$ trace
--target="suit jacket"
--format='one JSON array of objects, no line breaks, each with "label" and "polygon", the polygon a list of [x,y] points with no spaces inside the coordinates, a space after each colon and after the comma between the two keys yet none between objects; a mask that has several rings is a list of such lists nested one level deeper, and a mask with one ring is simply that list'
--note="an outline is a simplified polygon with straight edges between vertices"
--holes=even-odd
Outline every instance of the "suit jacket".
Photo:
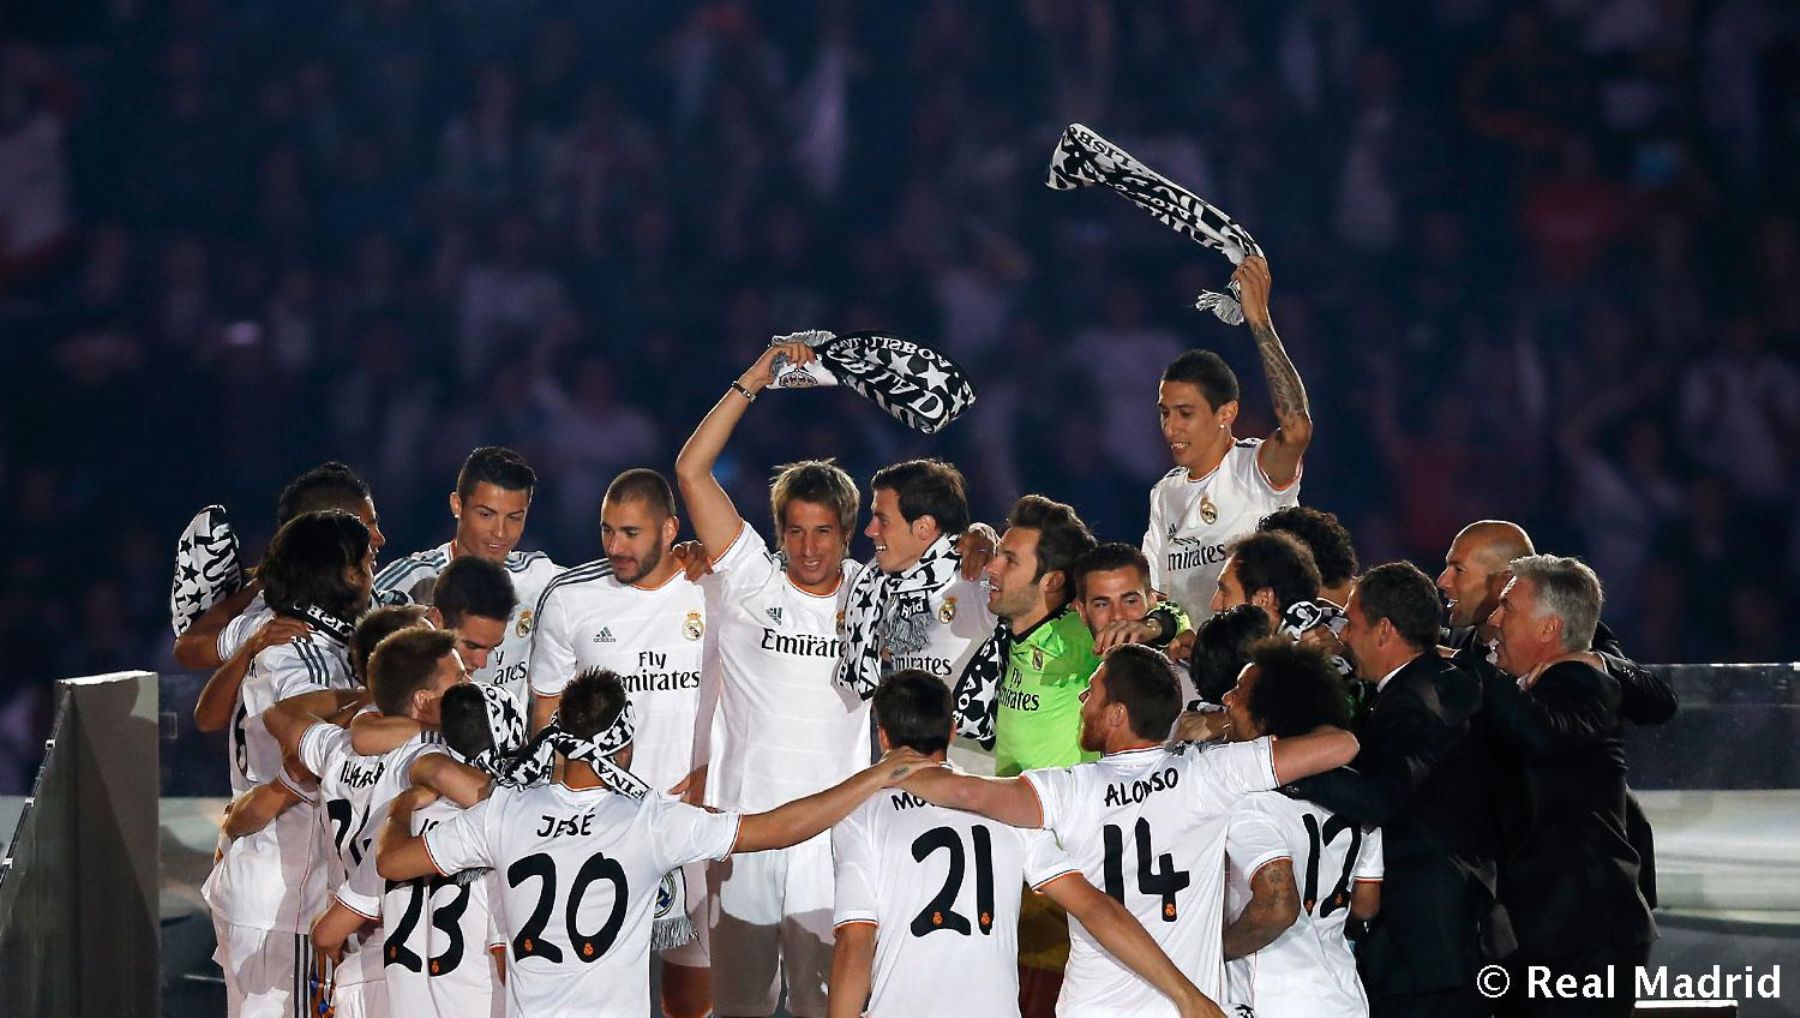
[{"label": "suit jacket", "polygon": [[1375,696],[1372,708],[1356,730],[1362,748],[1352,767],[1292,783],[1290,792],[1358,822],[1383,827],[1385,867],[1381,910],[1358,949],[1358,965],[1371,994],[1403,994],[1467,988],[1484,962],[1478,931],[1495,902],[1497,830],[1492,801],[1492,766],[1487,747],[1473,727],[1481,706],[1480,682],[1432,650],[1407,663]]},{"label": "suit jacket", "polygon": [[1528,692],[1520,690],[1515,680],[1483,661],[1469,666],[1481,677],[1485,715],[1501,759],[1502,793],[1514,806],[1501,814],[1517,819],[1504,830],[1499,863],[1499,891],[1525,958],[1552,958],[1602,947],[1645,944],[1655,938],[1655,925],[1639,886],[1639,858],[1628,837],[1624,755],[1621,736],[1621,684],[1608,673],[1571,660],[1547,668]]},{"label": "suit jacket", "polygon": [[[1661,725],[1672,719],[1679,708],[1677,696],[1668,682],[1628,657],[1613,632],[1602,621],[1597,627],[1591,648],[1606,664],[1606,673],[1618,682],[1620,690],[1619,715],[1636,725]],[[1639,880],[1640,891],[1651,909],[1657,906],[1656,873],[1653,829],[1639,802],[1628,787],[1626,795],[1627,836],[1640,859]],[[1447,631],[1447,644],[1459,651],[1486,657],[1485,649],[1475,644],[1475,626]]]}]

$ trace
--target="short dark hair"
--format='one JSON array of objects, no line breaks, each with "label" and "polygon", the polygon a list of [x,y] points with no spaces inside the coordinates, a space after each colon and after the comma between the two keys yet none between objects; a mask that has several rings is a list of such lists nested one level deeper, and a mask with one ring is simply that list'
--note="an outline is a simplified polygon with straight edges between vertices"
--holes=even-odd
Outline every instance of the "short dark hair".
[{"label": "short dark hair", "polygon": [[876,472],[870,485],[874,489],[894,490],[903,521],[909,524],[926,515],[932,516],[942,534],[958,535],[969,527],[970,518],[964,477],[955,466],[939,459],[916,459],[889,465]]},{"label": "short dark hair", "polygon": [[909,747],[927,756],[945,751],[949,743],[949,732],[953,710],[951,692],[942,680],[920,669],[909,668],[897,671],[882,680],[873,694],[872,708],[877,723],[892,747]]},{"label": "short dark hair", "polygon": [[1140,572],[1147,588],[1150,581],[1150,568],[1148,560],[1138,546],[1122,542],[1105,542],[1098,544],[1082,555],[1071,567],[1071,571],[1076,597],[1085,597],[1086,579],[1090,573],[1128,568],[1135,568]]},{"label": "short dark hair", "polygon": [[1272,589],[1278,612],[1297,602],[1316,598],[1321,584],[1320,573],[1309,549],[1291,534],[1278,531],[1250,533],[1227,544],[1227,553],[1235,557],[1236,577],[1247,598],[1264,589]]},{"label": "short dark hair", "polygon": [[370,690],[373,701],[384,715],[403,716],[414,693],[428,685],[436,675],[438,663],[455,649],[455,638],[448,631],[418,627],[402,629],[389,635],[377,644],[369,660]]},{"label": "short dark hair", "polygon": [[1220,702],[1225,691],[1231,689],[1249,656],[1250,647],[1273,634],[1268,614],[1253,605],[1236,605],[1207,619],[1197,629],[1189,668],[1196,691],[1202,700],[1215,704]]},{"label": "short dark hair", "polygon": [[327,509],[338,509],[355,514],[370,496],[370,487],[351,468],[341,462],[328,461],[304,472],[289,482],[279,495],[276,514],[278,528],[303,513]]},{"label": "short dark hair", "polygon": [[440,729],[445,743],[452,749],[466,758],[472,758],[495,747],[492,732],[487,719],[486,697],[479,687],[470,682],[454,686],[445,692],[440,704]]},{"label": "short dark hair", "polygon": [[1354,591],[1363,619],[1372,626],[1385,617],[1408,645],[1421,650],[1434,646],[1438,641],[1442,619],[1442,606],[1436,586],[1432,579],[1409,562],[1397,561],[1376,566],[1358,580]]},{"label": "short dark hair", "polygon": [[1034,581],[1040,579],[1050,571],[1061,571],[1064,576],[1066,594],[1073,597],[1073,580],[1069,572],[1077,560],[1095,547],[1095,540],[1086,524],[1082,521],[1072,506],[1035,494],[1027,494],[1017,500],[1007,518],[1007,526],[1031,528],[1039,532],[1036,552],[1037,568]]},{"label": "short dark hair", "polygon": [[266,603],[278,612],[291,615],[312,604],[342,619],[355,619],[367,606],[360,602],[361,594],[345,579],[347,571],[360,566],[370,547],[370,532],[359,519],[339,509],[303,512],[283,525],[275,535],[257,572],[263,583]]},{"label": "short dark hair", "polygon": [[1182,708],[1180,683],[1172,662],[1160,652],[1144,645],[1128,644],[1116,648],[1107,654],[1103,663],[1105,687],[1109,701],[1117,701],[1125,706],[1133,734],[1143,739],[1163,739],[1168,736]]},{"label": "short dark hair", "polygon": [[1249,693],[1246,708],[1267,734],[1282,738],[1303,735],[1324,724],[1347,728],[1350,721],[1349,697],[1343,679],[1323,649],[1276,636],[1259,642],[1250,648],[1250,662],[1258,668],[1258,676]]},{"label": "short dark hair", "polygon": [[379,606],[366,613],[357,622],[350,641],[351,658],[353,671],[366,686],[368,680],[368,662],[375,648],[388,636],[401,630],[423,624],[426,610],[422,604]]},{"label": "short dark hair", "polygon": [[506,568],[490,560],[462,554],[449,563],[440,574],[433,589],[433,602],[447,626],[455,628],[469,615],[506,622],[519,601]]},{"label": "short dark hair", "polygon": [[1177,357],[1164,371],[1161,381],[1186,383],[1196,386],[1212,409],[1216,411],[1225,404],[1238,401],[1240,394],[1238,379],[1232,370],[1220,356],[1210,350],[1190,350]]},{"label": "short dark hair", "polygon": [[637,500],[645,501],[665,517],[676,516],[676,506],[674,493],[667,479],[661,473],[649,468],[631,468],[617,475],[605,490],[604,501],[619,502]]},{"label": "short dark hair", "polygon": [[464,499],[471,497],[477,484],[488,483],[507,491],[524,491],[529,496],[535,489],[538,477],[522,455],[511,449],[495,446],[477,447],[471,452],[460,469],[456,484],[457,494]]},{"label": "short dark hair", "polygon": [[830,459],[802,461],[778,467],[770,488],[772,518],[778,533],[785,528],[785,510],[792,501],[801,501],[822,505],[836,513],[840,524],[847,534],[854,532],[860,501],[860,492],[849,474]]},{"label": "short dark hair", "polygon": [[1324,587],[1334,587],[1353,579],[1358,572],[1359,564],[1350,534],[1336,514],[1308,506],[1292,506],[1275,510],[1262,518],[1255,528],[1260,532],[1276,531],[1289,533],[1305,544],[1312,553]]},{"label": "short dark hair", "polygon": [[622,681],[616,672],[602,667],[589,667],[578,672],[565,687],[557,709],[558,726],[565,732],[578,738],[590,738],[612,725],[623,711],[628,700]]}]

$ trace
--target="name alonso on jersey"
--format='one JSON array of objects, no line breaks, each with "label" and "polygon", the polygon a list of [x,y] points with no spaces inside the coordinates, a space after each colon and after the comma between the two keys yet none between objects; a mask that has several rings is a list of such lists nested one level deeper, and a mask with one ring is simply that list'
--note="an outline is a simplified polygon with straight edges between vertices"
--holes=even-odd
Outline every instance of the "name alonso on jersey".
[{"label": "name alonso on jersey", "polygon": [[1108,807],[1123,806],[1142,802],[1154,793],[1175,788],[1179,780],[1179,773],[1173,768],[1167,768],[1152,775],[1147,779],[1138,779],[1127,783],[1121,782],[1109,784],[1104,793],[1104,805]]}]

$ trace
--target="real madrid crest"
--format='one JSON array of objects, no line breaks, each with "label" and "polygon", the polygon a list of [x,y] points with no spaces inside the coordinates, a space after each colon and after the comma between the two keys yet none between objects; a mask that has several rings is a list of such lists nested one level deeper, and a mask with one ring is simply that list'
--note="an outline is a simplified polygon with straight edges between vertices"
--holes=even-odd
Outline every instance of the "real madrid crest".
[{"label": "real madrid crest", "polygon": [[840,609],[836,614],[835,622],[836,630],[841,633],[845,627],[845,620],[846,612]]},{"label": "real madrid crest", "polygon": [[687,613],[682,628],[683,637],[691,641],[697,641],[701,639],[705,630],[704,622],[700,612],[695,611]]},{"label": "real madrid crest", "polygon": [[1218,516],[1218,509],[1207,494],[1202,494],[1199,507],[1201,518],[1205,524],[1210,525],[1216,523]]},{"label": "real madrid crest", "polygon": [[950,624],[955,617],[957,609],[957,597],[947,597],[937,613],[941,623]]},{"label": "real madrid crest", "polygon": [[1045,664],[1044,654],[1042,648],[1033,648],[1032,653],[1032,664],[1035,671],[1043,671]]},{"label": "real madrid crest", "polygon": [[529,609],[521,611],[515,627],[516,635],[520,637],[526,637],[531,633],[533,622],[533,612]]}]

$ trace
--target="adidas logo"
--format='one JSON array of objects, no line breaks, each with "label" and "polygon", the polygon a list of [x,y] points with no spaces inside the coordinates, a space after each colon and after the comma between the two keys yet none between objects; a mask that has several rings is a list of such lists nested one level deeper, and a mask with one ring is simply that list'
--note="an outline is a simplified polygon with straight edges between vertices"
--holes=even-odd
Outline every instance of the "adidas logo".
[{"label": "adidas logo", "polygon": [[611,632],[609,627],[604,627],[593,639],[593,643],[612,643],[616,642],[615,638]]},{"label": "adidas logo", "polygon": [[782,609],[779,607],[771,607],[766,609],[767,616],[774,622],[779,625],[782,621]]}]

